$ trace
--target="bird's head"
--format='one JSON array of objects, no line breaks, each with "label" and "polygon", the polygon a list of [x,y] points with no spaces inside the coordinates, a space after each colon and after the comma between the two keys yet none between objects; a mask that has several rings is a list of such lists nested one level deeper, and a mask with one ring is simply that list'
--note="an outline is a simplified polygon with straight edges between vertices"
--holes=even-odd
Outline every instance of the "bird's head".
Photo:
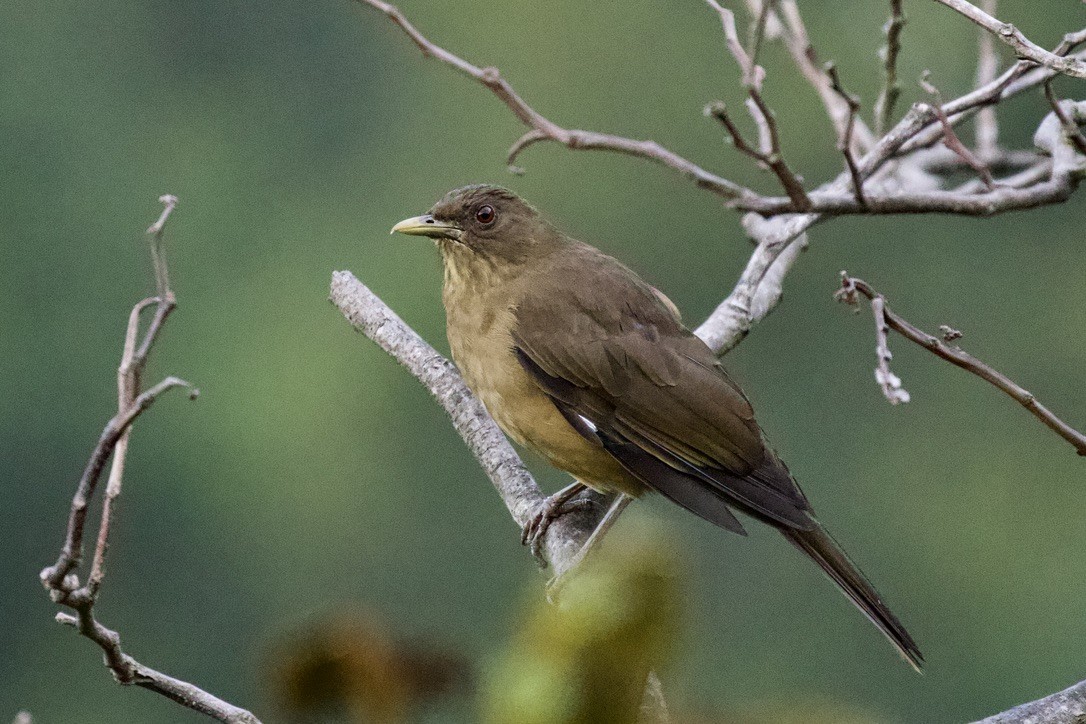
[{"label": "bird's head", "polygon": [[538,258],[562,243],[563,237],[541,217],[538,211],[514,193],[501,187],[489,185],[472,185],[450,191],[425,214],[403,220],[392,227],[392,232],[433,238],[446,256],[465,254],[485,258],[493,262],[521,265]]}]

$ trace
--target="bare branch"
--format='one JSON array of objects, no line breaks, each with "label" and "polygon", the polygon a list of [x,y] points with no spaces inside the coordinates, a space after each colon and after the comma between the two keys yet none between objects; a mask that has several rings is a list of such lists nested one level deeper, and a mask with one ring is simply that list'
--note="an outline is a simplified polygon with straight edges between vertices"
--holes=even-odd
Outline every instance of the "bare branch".
[{"label": "bare branch", "polygon": [[991,171],[985,163],[979,159],[967,148],[954,131],[953,127],[942,105],[942,96],[938,89],[929,81],[930,72],[925,71],[920,80],[921,87],[933,97],[934,109],[943,129],[943,142],[946,147],[957,155],[970,167],[976,172],[989,190],[994,189],[994,182]]},{"label": "bare branch", "polygon": [[[883,325],[945,360],[983,379],[1002,391],[1020,404],[1052,430],[1072,445],[1080,455],[1086,456],[1086,436],[1063,421],[1038,401],[1035,396],[1009,378],[965,351],[919,329],[892,311],[886,304],[885,298],[861,279],[850,277],[842,271],[842,286],[835,296],[840,300],[853,304],[857,304],[857,293],[871,301],[877,325]],[[883,353],[890,355],[885,348],[884,329],[879,340],[880,366]],[[897,379],[890,373],[890,386]],[[886,381],[879,379],[886,393]],[[944,332],[949,337],[955,336]]]},{"label": "bare branch", "polygon": [[[120,493],[131,426],[159,397],[175,387],[187,387],[193,399],[198,393],[187,381],[169,376],[146,391],[140,392],[140,380],[150,349],[175,302],[168,280],[168,271],[162,247],[162,236],[167,220],[178,202],[175,196],[160,197],[165,209],[149,230],[158,296],[142,300],[134,306],[129,316],[121,362],[118,368],[118,412],[106,425],[80,479],[71,507],[64,545],[56,563],[41,572],[40,577],[54,602],[71,608],[76,614],[57,613],[56,621],[74,627],[103,650],[106,665],[120,684],[139,686],[163,695],[186,707],[231,724],[260,724],[255,716],[187,682],[176,679],[141,664],[122,650],[119,633],[102,625],[95,617],[94,609],[104,577],[114,503]],[[86,585],[81,586],[76,572],[82,561],[84,532],[88,508],[107,460],[112,456],[113,462],[104,498],[93,562]],[[139,348],[137,342],[141,312],[156,304],[156,313]]]},{"label": "bare branch", "polygon": [[[910,402],[910,396],[903,386],[900,378],[892,372],[889,364],[893,357],[888,342],[889,325],[885,300],[880,294],[871,299],[871,308],[875,323],[876,352],[877,362],[874,376],[884,395],[892,405]],[[850,279],[845,271],[841,271],[842,287],[833,295],[837,300],[856,305],[857,280]]]},{"label": "bare branch", "polygon": [[757,60],[766,31],[768,18],[775,0],[765,0],[751,25],[750,38],[748,45],[748,54],[752,64],[757,64]]},{"label": "bare branch", "polygon": [[[728,49],[741,69],[743,82],[752,105],[748,106],[762,138],[761,149],[756,157],[770,168],[777,176],[783,188],[799,210],[810,204],[801,182],[791,170],[783,158],[778,131],[774,115],[761,94],[764,71],[744,49],[739,39],[733,13],[719,4],[716,0],[706,0],[710,7],[719,13]],[[734,127],[729,125],[730,133]]]},{"label": "bare branch", "polygon": [[1018,56],[1059,73],[1078,78],[1086,78],[1086,63],[1074,58],[1069,58],[1048,51],[1032,42],[1012,24],[1002,22],[982,10],[966,0],[935,0],[939,3],[959,13],[986,30],[998,39],[1013,48]]},{"label": "bare branch", "polygon": [[[796,0],[777,0],[777,4],[785,24],[784,39],[785,45],[797,68],[818,94],[829,117],[838,135],[843,132],[848,118],[849,110],[842,100],[831,88],[830,81],[818,59],[817,53],[811,42],[797,4]],[[874,143],[874,139],[869,129],[862,119],[857,119],[855,123],[854,135],[859,152],[866,152]]]},{"label": "bare branch", "polygon": [[754,193],[750,190],[706,170],[654,141],[634,139],[589,131],[563,128],[537,112],[522,99],[495,67],[478,67],[430,41],[412,25],[398,8],[381,0],[354,0],[383,12],[410,38],[426,57],[435,58],[475,80],[495,94],[514,114],[521,122],[532,129],[513,145],[507,161],[514,171],[523,171],[514,165],[518,154],[529,146],[541,141],[551,141],[560,143],[573,150],[605,150],[647,159],[673,169],[693,181],[698,186],[725,198],[735,198]]},{"label": "bare branch", "polygon": [[[978,112],[975,127],[975,139],[978,155],[989,165],[998,153],[998,123],[994,107],[985,107]],[[990,83],[995,79],[998,68],[998,60],[995,52],[993,36],[981,28],[978,32],[978,61],[976,77],[976,87],[982,87]],[[982,0],[983,10],[992,16],[996,12],[997,0]]]},{"label": "bare branch", "polygon": [[[544,502],[544,497],[538,486],[496,424],[463,381],[455,365],[435,350],[395,314],[385,303],[348,271],[333,272],[330,298],[356,330],[363,333],[410,371],[430,392],[451,417],[453,425],[489,477],[517,525],[523,529]],[[579,511],[561,516],[551,524],[544,538],[544,554],[557,576],[566,571],[604,513],[603,497],[592,493],[590,498],[602,504],[587,511]]]},{"label": "bare branch", "polygon": [[1064,690],[1040,699],[1016,707],[976,722],[973,724],[1077,724],[1086,718],[1086,681],[1082,681]]},{"label": "bare branch", "polygon": [[718,356],[727,353],[746,337],[753,325],[769,314],[781,300],[784,278],[800,254],[807,246],[806,230],[818,220],[819,216],[811,214],[782,217],[768,221],[755,214],[749,214],[742,219],[748,235],[757,242],[756,248],[732,291],[695,332]]},{"label": "bare branch", "polygon": [[894,107],[900,94],[900,85],[897,78],[897,61],[901,48],[900,37],[906,23],[901,0],[890,0],[890,17],[884,27],[887,44],[879,51],[883,61],[884,77],[884,84],[874,107],[875,134],[882,135],[891,125]]},{"label": "bare branch", "polygon": [[846,168],[850,175],[854,194],[857,202],[861,206],[867,205],[863,189],[863,180],[854,156],[852,152],[852,144],[853,134],[860,106],[860,102],[858,97],[845,91],[841,83],[836,66],[832,63],[827,63],[826,68],[833,90],[839,94],[846,103],[849,109],[848,119],[843,131],[839,136],[837,149],[844,155]]},{"label": "bare branch", "polygon": [[1045,82],[1043,87],[1045,96],[1060,123],[1067,138],[1079,153],[1086,156],[1086,141],[1077,123],[1070,118],[1055,95],[1051,85],[1051,78]]}]

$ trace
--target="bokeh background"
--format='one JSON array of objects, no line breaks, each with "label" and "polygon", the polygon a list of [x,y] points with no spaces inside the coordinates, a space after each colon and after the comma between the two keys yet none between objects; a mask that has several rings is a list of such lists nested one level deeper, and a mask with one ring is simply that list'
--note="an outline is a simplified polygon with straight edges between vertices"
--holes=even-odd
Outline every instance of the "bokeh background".
[{"label": "bokeh background", "polygon": [[[621,257],[670,295],[694,323],[728,292],[750,251],[735,215],[670,171],[633,159],[538,145],[522,157],[523,178],[505,172],[504,151],[523,129],[488,92],[418,53],[380,13],[346,2],[103,0],[90,4],[13,0],[0,9],[0,605],[0,720],[26,708],[41,722],[195,722],[200,718],[153,694],[115,687],[91,644],[57,625],[36,573],[55,558],[75,481],[115,401],[115,372],[127,311],[152,288],[143,230],[158,213],[157,195],[174,192],[183,201],[167,237],[179,307],[153,357],[151,377],[178,373],[202,388],[200,400],[165,399],[137,425],[100,614],[138,658],[275,719],[270,671],[284,638],[322,616],[361,609],[391,635],[450,651],[481,668],[511,639],[543,582],[495,493],[440,411],[415,381],[347,324],[325,299],[331,270],[350,268],[441,350],[440,261],[430,244],[386,234],[395,220],[424,211],[445,190],[469,182],[504,182],[539,206],[564,229]],[[930,661],[926,676],[916,676],[816,570],[769,530],[731,537],[653,499],[634,508],[667,530],[685,576],[678,649],[664,679],[675,709],[711,721],[817,710],[887,722],[961,721],[1057,690],[1086,676],[1086,480],[1072,449],[991,387],[896,338],[894,367],[914,397],[909,405],[889,407],[873,381],[873,325],[830,299],[843,268],[887,293],[896,310],[929,330],[944,322],[965,331],[964,346],[1022,383],[1073,424],[1086,425],[1086,274],[1082,198],[1060,207],[984,220],[938,217],[844,219],[820,226],[787,282],[784,304],[727,358],[770,435],[831,528],[906,622]],[[402,7],[431,38],[480,64],[497,64],[528,101],[559,123],[655,139],[719,172],[770,191],[773,181],[733,151],[700,109],[711,99],[740,100],[736,68],[724,49],[717,17],[701,2],[404,2]],[[883,3],[825,0],[804,5],[814,43],[870,108],[877,91]],[[910,2],[902,66],[906,104],[919,96],[913,81],[927,67],[948,97],[969,89],[974,72],[975,28],[942,7]],[[765,48],[768,97],[778,112],[787,158],[808,180],[824,179],[841,168],[829,123],[781,48]],[[1000,13],[1046,47],[1086,20],[1081,3],[1006,1]],[[1007,144],[1025,148],[1047,105],[1034,92],[1005,106],[1002,129]],[[471,721],[472,704],[427,713],[431,721]],[[559,487],[562,476],[529,459],[546,486]],[[1060,81],[1060,93],[1082,97],[1082,83]]]}]

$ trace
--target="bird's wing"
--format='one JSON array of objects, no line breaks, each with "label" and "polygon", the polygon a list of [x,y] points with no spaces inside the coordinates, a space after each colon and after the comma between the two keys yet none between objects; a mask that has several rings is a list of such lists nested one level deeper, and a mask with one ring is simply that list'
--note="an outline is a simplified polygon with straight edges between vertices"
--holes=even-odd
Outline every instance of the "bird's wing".
[{"label": "bird's wing", "polygon": [[813,525],[807,501],[781,463],[766,448],[748,400],[721,367],[708,347],[683,326],[664,297],[612,258],[586,252],[573,263],[532,280],[515,309],[514,344],[522,366],[582,435],[595,438],[630,472],[649,487],[725,528],[742,530],[737,520],[720,512],[724,502],[780,526],[807,530]]}]

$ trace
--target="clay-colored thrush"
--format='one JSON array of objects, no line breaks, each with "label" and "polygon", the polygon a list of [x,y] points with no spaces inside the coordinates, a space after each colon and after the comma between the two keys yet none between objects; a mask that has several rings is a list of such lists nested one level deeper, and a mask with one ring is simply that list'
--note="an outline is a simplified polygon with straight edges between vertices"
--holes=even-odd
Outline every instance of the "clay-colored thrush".
[{"label": "clay-colored thrush", "polygon": [[744,535],[736,510],[779,530],[792,544],[816,562],[866,616],[889,638],[905,659],[918,668],[923,660],[916,644],[863,575],[813,516],[812,506],[784,464],[768,446],[747,397],[729,377],[712,351],[683,325],[674,304],[616,259],[561,233],[514,193],[495,186],[471,186],[451,191],[426,214],[397,223],[392,231],[434,238],[444,260],[444,300],[451,353],[467,383],[508,436],[543,456],[579,482],[549,500],[541,527],[583,486],[635,497],[652,490],[720,527]]}]

